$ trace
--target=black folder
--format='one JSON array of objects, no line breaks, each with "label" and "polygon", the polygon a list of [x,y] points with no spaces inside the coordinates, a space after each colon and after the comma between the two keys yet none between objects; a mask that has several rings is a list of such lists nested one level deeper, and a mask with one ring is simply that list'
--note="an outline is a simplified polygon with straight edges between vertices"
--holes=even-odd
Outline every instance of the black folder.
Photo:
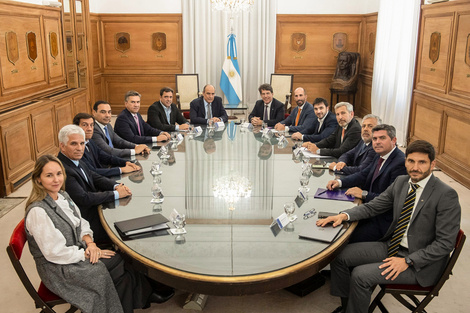
[{"label": "black folder", "polygon": [[125,236],[129,236],[138,234],[160,230],[168,229],[169,227],[166,223],[170,221],[165,217],[159,213],[158,214],[154,214],[137,218],[116,222],[114,224],[119,233]]}]

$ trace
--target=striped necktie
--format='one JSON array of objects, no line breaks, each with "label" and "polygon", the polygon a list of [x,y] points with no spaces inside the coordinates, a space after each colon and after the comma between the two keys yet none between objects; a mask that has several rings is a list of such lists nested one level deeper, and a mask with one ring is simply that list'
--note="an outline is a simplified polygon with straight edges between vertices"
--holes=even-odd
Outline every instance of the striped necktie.
[{"label": "striped necktie", "polygon": [[402,210],[397,224],[392,236],[388,250],[388,256],[391,257],[395,256],[398,252],[399,247],[404,234],[409,224],[409,223],[415,202],[416,196],[416,191],[420,185],[411,183],[411,189],[408,194],[405,200],[404,205]]}]

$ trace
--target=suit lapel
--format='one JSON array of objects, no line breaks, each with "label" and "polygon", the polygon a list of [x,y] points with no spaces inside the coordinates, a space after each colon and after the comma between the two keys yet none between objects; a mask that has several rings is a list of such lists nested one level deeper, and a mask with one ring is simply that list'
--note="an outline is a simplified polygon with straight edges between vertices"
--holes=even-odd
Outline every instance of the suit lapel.
[{"label": "suit lapel", "polygon": [[398,147],[395,148],[395,149],[385,161],[375,179],[371,181],[371,187],[376,179],[377,180],[385,171],[389,165],[393,160],[395,157],[396,156]]},{"label": "suit lapel", "polygon": [[410,224],[412,223],[418,214],[421,209],[423,208],[424,204],[428,201],[430,197],[433,193],[435,188],[436,178],[431,174],[432,175],[430,179],[426,185],[414,210],[413,214],[411,218]]}]

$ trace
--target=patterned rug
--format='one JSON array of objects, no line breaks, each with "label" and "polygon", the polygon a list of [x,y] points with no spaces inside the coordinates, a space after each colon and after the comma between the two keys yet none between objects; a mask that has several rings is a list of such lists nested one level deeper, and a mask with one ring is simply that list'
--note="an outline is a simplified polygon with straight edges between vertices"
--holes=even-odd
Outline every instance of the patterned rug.
[{"label": "patterned rug", "polygon": [[0,198],[0,218],[7,214],[7,213],[26,199],[26,197],[13,197],[11,198]]}]

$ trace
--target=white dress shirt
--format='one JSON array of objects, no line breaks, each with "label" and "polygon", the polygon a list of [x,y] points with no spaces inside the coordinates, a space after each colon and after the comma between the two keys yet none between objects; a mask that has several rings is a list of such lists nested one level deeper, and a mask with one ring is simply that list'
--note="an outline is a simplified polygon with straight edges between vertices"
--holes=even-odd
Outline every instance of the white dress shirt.
[{"label": "white dress shirt", "polygon": [[[85,260],[85,250],[76,246],[66,246],[66,240],[62,233],[55,227],[52,221],[43,208],[39,207],[33,207],[29,212],[26,221],[26,228],[34,238],[46,260],[52,263],[59,264],[70,264]],[[93,239],[93,233],[88,222],[81,217],[80,211],[76,209],[79,219],[74,215],[67,200],[59,193],[56,203],[63,211],[72,222],[75,227],[81,224],[81,231],[80,238],[89,234]]]}]

